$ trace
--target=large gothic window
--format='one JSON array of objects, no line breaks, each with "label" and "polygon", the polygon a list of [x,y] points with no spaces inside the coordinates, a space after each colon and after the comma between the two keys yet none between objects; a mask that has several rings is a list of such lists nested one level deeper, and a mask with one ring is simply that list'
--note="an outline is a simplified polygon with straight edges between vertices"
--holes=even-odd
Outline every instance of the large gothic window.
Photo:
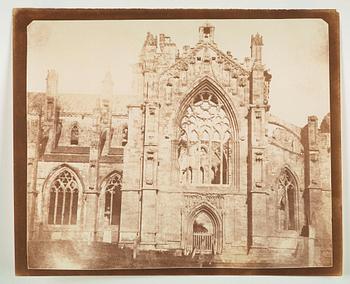
[{"label": "large gothic window", "polygon": [[61,225],[72,225],[77,224],[78,199],[79,197],[79,184],[75,175],[69,170],[65,169],[59,174],[55,178],[52,182],[50,186],[49,203],[48,224]]},{"label": "large gothic window", "polygon": [[295,179],[291,173],[286,167],[281,172],[281,173],[278,179],[278,188],[279,202],[278,207],[280,211],[280,228],[287,230],[296,230],[296,191],[297,187]]},{"label": "large gothic window", "polygon": [[119,174],[115,173],[108,179],[104,190],[104,220],[106,225],[118,225],[120,220],[121,202],[121,177]]},{"label": "large gothic window", "polygon": [[216,95],[206,92],[196,95],[183,115],[180,124],[180,135],[177,154],[180,172],[180,183],[185,184],[230,184],[230,170],[231,166],[230,162],[232,135],[229,119],[223,106]]}]

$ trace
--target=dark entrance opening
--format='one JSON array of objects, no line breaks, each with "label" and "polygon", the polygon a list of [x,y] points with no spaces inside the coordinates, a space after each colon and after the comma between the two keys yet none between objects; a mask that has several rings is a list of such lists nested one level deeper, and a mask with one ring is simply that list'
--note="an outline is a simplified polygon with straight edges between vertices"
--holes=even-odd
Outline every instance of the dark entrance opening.
[{"label": "dark entrance opening", "polygon": [[215,242],[214,227],[213,223],[211,219],[206,213],[202,212],[198,214],[198,215],[195,219],[193,225],[193,248],[199,252],[206,253],[213,253],[214,249]]}]

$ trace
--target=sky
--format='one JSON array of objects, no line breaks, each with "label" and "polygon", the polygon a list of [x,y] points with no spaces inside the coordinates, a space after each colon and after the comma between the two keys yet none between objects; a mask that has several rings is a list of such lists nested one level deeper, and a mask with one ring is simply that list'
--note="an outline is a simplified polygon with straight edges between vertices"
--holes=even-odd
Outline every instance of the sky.
[{"label": "sky", "polygon": [[263,51],[263,62],[270,71],[272,75],[270,94],[271,113],[298,126],[304,126],[307,122],[307,116],[312,115],[318,116],[320,121],[329,110],[329,65],[328,42],[328,25],[322,20],[318,19],[214,20],[165,20],[81,21],[34,21],[28,27],[27,80],[27,91],[45,91],[46,85],[45,79],[48,69],[55,69],[59,75],[58,92],[63,93],[96,94],[100,92],[102,80],[107,72],[111,72],[115,87],[114,93],[124,99],[132,95],[132,83],[133,77],[132,66],[136,63],[146,36],[147,32],[155,34],[163,33],[170,36],[180,50],[185,45],[194,46],[198,41],[199,36],[198,31],[199,26],[207,22],[215,26],[215,33],[214,40],[222,51],[231,51],[233,56],[242,61],[246,56],[250,56],[250,35],[259,32],[263,37],[264,44]]}]

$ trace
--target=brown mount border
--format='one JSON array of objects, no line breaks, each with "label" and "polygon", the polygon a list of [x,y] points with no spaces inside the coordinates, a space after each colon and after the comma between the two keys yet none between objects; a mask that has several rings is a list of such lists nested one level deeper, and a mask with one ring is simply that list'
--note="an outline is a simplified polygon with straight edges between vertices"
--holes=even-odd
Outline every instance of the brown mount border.
[{"label": "brown mount border", "polygon": [[[340,66],[339,37],[339,13],[335,10],[251,10],[225,9],[30,9],[13,9],[13,97],[14,147],[14,174],[15,238],[15,267],[16,275],[113,275],[342,275],[342,209],[341,164],[341,127],[340,104]],[[145,269],[99,270],[40,270],[27,268],[26,219],[26,170],[27,147],[26,142],[26,66],[27,43],[26,28],[33,20],[112,20],[143,19],[275,19],[297,19],[300,18],[320,18],[327,22],[329,27],[330,100],[331,106],[331,147],[332,209],[333,263],[333,267],[301,268],[261,269],[211,268]]]}]

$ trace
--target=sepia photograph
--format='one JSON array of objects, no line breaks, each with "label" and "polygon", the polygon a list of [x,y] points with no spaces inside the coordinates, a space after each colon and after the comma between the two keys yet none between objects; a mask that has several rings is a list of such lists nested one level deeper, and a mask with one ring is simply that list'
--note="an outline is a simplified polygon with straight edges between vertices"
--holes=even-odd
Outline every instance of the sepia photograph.
[{"label": "sepia photograph", "polygon": [[203,19],[52,20],[34,20],[26,28],[26,140],[27,154],[26,223],[27,269],[62,270],[161,269],[172,268],[242,268],[247,269],[290,268],[320,268],[333,266],[331,132],[329,24],[318,18],[273,19]]}]

